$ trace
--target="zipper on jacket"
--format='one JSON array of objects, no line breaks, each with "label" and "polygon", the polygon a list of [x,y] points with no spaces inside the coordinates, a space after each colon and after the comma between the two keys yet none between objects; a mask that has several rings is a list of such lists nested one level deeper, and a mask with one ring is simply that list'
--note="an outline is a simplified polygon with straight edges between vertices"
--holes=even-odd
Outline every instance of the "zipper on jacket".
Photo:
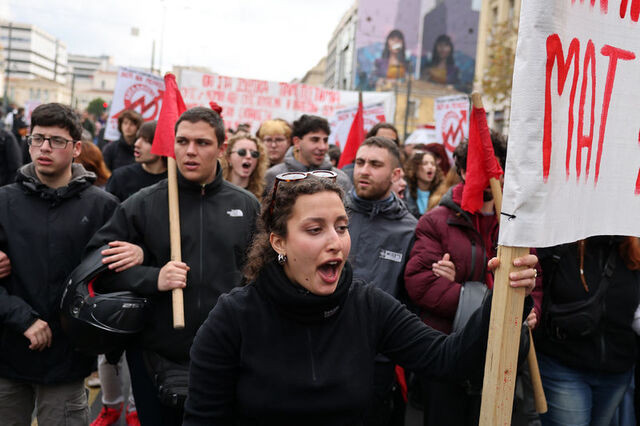
[{"label": "zipper on jacket", "polygon": [[308,345],[311,369],[311,373],[313,382],[314,382],[318,379],[316,379],[315,362],[313,353],[312,342],[311,333],[309,329],[307,328]]},{"label": "zipper on jacket", "polygon": [[199,281],[197,303],[198,311],[200,311],[202,298],[200,293],[201,293],[203,282],[204,255],[203,251],[204,243],[204,215],[205,187],[203,184],[201,188],[200,211],[200,245],[199,249],[200,253],[199,277]]},{"label": "zipper on jacket", "polygon": [[475,265],[476,245],[475,241],[472,239],[470,240],[471,244],[471,269],[469,279],[472,280],[474,279]]}]

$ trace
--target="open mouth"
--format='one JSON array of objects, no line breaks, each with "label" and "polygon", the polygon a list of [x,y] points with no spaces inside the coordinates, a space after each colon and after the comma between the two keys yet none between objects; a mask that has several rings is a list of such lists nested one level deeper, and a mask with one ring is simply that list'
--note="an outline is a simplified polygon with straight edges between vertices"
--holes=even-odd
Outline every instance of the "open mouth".
[{"label": "open mouth", "polygon": [[334,283],[338,280],[339,276],[340,266],[344,263],[340,260],[332,260],[321,264],[318,268],[318,272],[322,280],[330,284]]},{"label": "open mouth", "polygon": [[185,162],[184,165],[187,170],[195,170],[199,167],[199,163],[195,162]]},{"label": "open mouth", "polygon": [[251,163],[249,162],[243,162],[242,164],[242,168],[246,170],[250,169],[251,165]]},{"label": "open mouth", "polygon": [[138,157],[140,156],[140,152],[139,151],[135,151],[134,149],[134,157]]}]

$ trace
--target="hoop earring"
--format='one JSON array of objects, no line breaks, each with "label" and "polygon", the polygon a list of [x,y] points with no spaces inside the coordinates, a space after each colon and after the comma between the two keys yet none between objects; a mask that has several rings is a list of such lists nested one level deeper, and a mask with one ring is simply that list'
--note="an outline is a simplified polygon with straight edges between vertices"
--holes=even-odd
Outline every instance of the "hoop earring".
[{"label": "hoop earring", "polygon": [[280,265],[284,265],[285,264],[287,260],[287,256],[283,254],[279,253],[277,257],[277,261]]}]

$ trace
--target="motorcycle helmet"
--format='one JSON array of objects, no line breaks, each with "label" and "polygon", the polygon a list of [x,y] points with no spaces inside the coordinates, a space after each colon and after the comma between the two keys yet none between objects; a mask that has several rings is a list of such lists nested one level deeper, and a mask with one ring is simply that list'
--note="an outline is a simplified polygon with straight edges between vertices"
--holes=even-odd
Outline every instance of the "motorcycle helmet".
[{"label": "motorcycle helmet", "polygon": [[82,352],[92,355],[114,352],[122,349],[144,328],[145,314],[148,303],[147,299],[129,291],[118,291],[114,292],[98,291],[96,281],[101,274],[108,273],[107,265],[103,264],[101,252],[110,247],[106,245],[91,253],[76,267],[67,279],[60,305],[61,309],[61,321],[63,329],[69,337],[73,345]]}]

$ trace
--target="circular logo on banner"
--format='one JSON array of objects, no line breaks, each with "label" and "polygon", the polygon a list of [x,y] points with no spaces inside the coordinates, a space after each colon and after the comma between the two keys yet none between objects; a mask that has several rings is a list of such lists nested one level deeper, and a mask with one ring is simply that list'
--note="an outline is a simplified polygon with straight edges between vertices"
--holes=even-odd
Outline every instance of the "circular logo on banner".
[{"label": "circular logo on banner", "polygon": [[444,146],[449,152],[453,152],[462,140],[464,137],[464,126],[466,122],[466,114],[462,111],[453,111],[449,110],[444,116],[442,123],[442,139]]},{"label": "circular logo on banner", "polygon": [[156,96],[156,92],[148,86],[143,84],[134,84],[127,89],[124,95],[124,109],[136,110],[140,112],[145,122],[156,119],[160,112],[159,102],[163,97],[160,95]]}]

